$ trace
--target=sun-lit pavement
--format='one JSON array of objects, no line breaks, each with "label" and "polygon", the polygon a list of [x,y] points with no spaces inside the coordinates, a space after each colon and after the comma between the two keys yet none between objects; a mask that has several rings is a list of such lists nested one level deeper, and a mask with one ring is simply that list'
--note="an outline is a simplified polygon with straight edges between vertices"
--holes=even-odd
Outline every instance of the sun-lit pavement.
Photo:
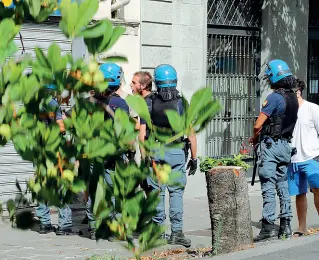
[{"label": "sun-lit pavement", "polygon": [[[117,256],[120,258],[126,258],[132,255],[123,247],[125,243],[102,241],[96,242],[88,239],[87,225],[79,224],[86,213],[82,210],[78,210],[73,213],[75,228],[84,231],[84,236],[69,236],[65,237],[57,236],[53,233],[46,235],[40,235],[34,230],[23,231],[12,229],[8,221],[0,222],[0,259],[84,259],[95,254],[100,255]],[[230,255],[214,257],[214,259],[246,259],[254,259],[255,255],[259,255],[258,260],[279,259],[309,259],[318,253],[319,243],[319,235],[285,241],[274,241],[264,244],[255,245],[255,248],[235,253]],[[192,248],[201,248],[211,246],[210,223],[207,196],[186,196],[184,203],[184,231],[192,240]],[[252,225],[254,234],[258,233],[260,229],[259,221],[262,205],[262,201],[260,193],[260,187],[257,182],[254,187],[249,187],[251,209],[252,215]],[[312,195],[309,193],[309,200],[308,223],[309,227],[319,227],[319,218],[312,201]],[[206,189],[204,182],[201,187],[190,185],[191,189]],[[295,230],[297,226],[297,220],[295,216],[291,224]],[[55,225],[57,222],[57,215],[53,214],[52,221]],[[176,248],[176,246],[166,246],[158,250]],[[293,211],[295,215],[294,199],[293,201]]]}]

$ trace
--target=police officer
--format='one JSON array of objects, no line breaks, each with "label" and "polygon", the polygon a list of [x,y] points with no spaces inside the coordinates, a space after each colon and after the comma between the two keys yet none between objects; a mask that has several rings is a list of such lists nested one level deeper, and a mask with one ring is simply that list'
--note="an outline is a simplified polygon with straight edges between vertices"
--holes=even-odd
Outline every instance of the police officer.
[{"label": "police officer", "polygon": [[[168,243],[182,245],[186,247],[191,247],[191,240],[185,237],[183,231],[183,196],[187,178],[185,166],[186,162],[185,153],[182,148],[166,147],[163,155],[161,152],[155,152],[154,157],[155,163],[159,164],[163,162],[170,165],[173,171],[181,174],[175,179],[176,185],[171,185],[159,184],[157,180],[149,178],[148,181],[151,188],[159,192],[160,201],[157,207],[157,213],[153,220],[156,224],[163,225],[166,219],[165,210],[165,191],[167,187],[170,197],[170,206],[169,213],[171,225],[171,234]],[[156,127],[171,129],[168,119],[165,113],[165,111],[169,109],[176,110],[181,116],[183,113],[183,107],[181,98],[177,89],[177,74],[175,69],[170,65],[163,64],[155,68],[154,75],[155,84],[157,88],[156,96],[152,99],[151,116],[151,120]],[[189,168],[189,175],[195,174],[197,167],[196,151],[197,147],[196,138],[195,134],[189,137],[191,144],[191,158],[188,164],[187,168]],[[175,140],[175,144],[181,143],[183,139]]]},{"label": "police officer", "polygon": [[[103,95],[95,95],[90,98],[90,101],[95,103],[103,107],[106,111],[105,115],[105,119],[113,118],[114,114],[117,109],[121,109],[129,115],[129,108],[125,100],[120,96],[123,94],[121,89],[121,85],[124,75],[123,71],[121,67],[114,63],[103,63],[99,68],[103,74],[105,79],[108,83],[108,88]],[[92,213],[92,207],[90,197],[87,203],[87,214],[89,222],[91,239],[96,240],[95,219]],[[110,160],[105,163],[105,181],[112,187],[113,187],[111,175],[115,170],[115,162]],[[109,241],[114,241],[115,238],[113,236],[108,238]],[[112,201],[115,203],[115,199],[113,197]]]},{"label": "police officer", "polygon": [[[65,134],[65,128],[62,117],[62,112],[58,102],[56,98],[52,98],[50,102],[46,111],[42,110],[40,114],[40,120],[46,124],[47,126],[53,123],[57,123],[59,126],[61,134]],[[72,212],[69,206],[67,205],[63,208],[58,208],[58,228],[56,231],[56,235],[69,235],[73,234],[72,225]],[[50,209],[47,204],[43,203],[39,203],[39,205],[36,209],[36,214],[40,221],[41,222],[39,232],[41,234],[46,234],[54,230],[51,224]],[[57,90],[56,86],[53,84],[49,84],[51,85],[46,85],[46,89],[52,94]]]},{"label": "police officer", "polygon": [[269,239],[276,236],[274,225],[276,218],[276,202],[275,198],[276,190],[280,201],[280,228],[278,234],[278,238],[288,238],[292,236],[290,222],[292,216],[291,207],[291,203],[288,190],[287,173],[287,167],[290,161],[292,150],[289,145],[297,118],[298,107],[298,103],[296,95],[293,90],[295,88],[296,82],[286,62],[279,60],[272,60],[264,66],[264,71],[260,74],[266,79],[274,91],[268,96],[264,102],[260,113],[254,126],[254,135],[251,139],[252,144],[256,145],[259,138],[259,176],[261,185],[263,200],[262,223],[262,228],[259,235],[253,239],[256,242]]}]

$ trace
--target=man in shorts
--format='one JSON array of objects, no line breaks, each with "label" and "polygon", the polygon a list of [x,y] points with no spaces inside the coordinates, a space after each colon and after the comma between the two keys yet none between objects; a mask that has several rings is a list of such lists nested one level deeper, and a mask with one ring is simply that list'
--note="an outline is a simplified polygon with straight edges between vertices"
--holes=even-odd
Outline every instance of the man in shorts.
[{"label": "man in shorts", "polygon": [[302,80],[297,80],[297,96],[299,105],[298,118],[294,129],[292,142],[291,145],[297,149],[297,153],[291,158],[291,163],[288,169],[288,180],[290,196],[296,196],[296,206],[299,225],[298,230],[294,234],[295,237],[301,236],[305,234],[307,230],[306,220],[307,210],[307,199],[308,183],[314,196],[314,200],[315,206],[319,215],[319,106],[313,103],[307,101],[302,98],[302,92],[305,88],[305,84]]}]

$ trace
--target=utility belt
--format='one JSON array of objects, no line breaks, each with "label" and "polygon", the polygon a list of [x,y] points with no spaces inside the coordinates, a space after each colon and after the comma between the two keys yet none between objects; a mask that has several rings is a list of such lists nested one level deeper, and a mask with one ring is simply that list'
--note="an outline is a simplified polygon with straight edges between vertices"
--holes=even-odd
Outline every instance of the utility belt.
[{"label": "utility belt", "polygon": [[286,138],[288,137],[274,136],[275,137],[268,135],[262,135],[261,137],[261,141],[267,141],[265,142],[269,141],[266,139],[271,139],[276,142],[279,140],[286,141],[289,143],[291,142],[291,138],[293,137]]},{"label": "utility belt", "polygon": [[[275,138],[268,136],[262,136],[260,140],[262,140],[259,142],[264,142],[266,144],[267,148],[271,148],[272,144],[272,140],[273,141],[277,142],[278,140],[287,141],[285,142],[289,143],[291,142],[291,138],[283,138],[285,137],[279,138]],[[297,149],[294,147],[292,147],[291,156],[295,155],[296,153],[297,155]]]},{"label": "utility belt", "polygon": [[[179,144],[183,143],[184,138],[179,138],[169,143],[170,144],[176,144],[174,145]],[[164,142],[157,139],[155,139],[155,142]]]}]

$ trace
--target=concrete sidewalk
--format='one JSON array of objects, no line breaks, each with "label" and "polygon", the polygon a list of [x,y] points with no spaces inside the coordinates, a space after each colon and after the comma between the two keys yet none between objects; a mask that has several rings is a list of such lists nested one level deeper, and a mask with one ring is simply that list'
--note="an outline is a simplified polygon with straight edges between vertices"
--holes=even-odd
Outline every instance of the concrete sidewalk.
[{"label": "concrete sidewalk", "polygon": [[[95,254],[102,256],[106,254],[116,256],[120,258],[126,258],[132,256],[124,247],[125,243],[119,242],[113,243],[106,241],[95,242],[87,238],[87,225],[81,225],[80,223],[84,216],[85,211],[75,211],[73,215],[75,227],[84,231],[84,237],[77,236],[61,237],[57,236],[53,233],[45,235],[40,235],[35,231],[29,230],[23,231],[12,229],[8,221],[0,222],[0,259],[81,259],[85,259]],[[192,240],[192,248],[196,248],[211,247],[211,238],[209,213],[207,196],[201,196],[199,197],[189,197],[184,200],[184,231]],[[315,238],[319,236],[313,236],[286,241],[277,240],[266,244],[256,244],[255,248],[223,256],[214,257],[214,259],[249,259],[250,255],[245,255],[249,251],[252,256],[267,252],[272,252],[274,246],[279,247],[279,250],[296,246],[303,241],[303,245],[310,244],[315,241]],[[260,190],[260,186],[257,182],[254,187],[250,187],[249,191],[251,208],[253,232],[255,236],[260,230],[259,220],[261,215],[262,201]],[[309,194],[308,226],[319,228],[319,217],[313,205],[312,194]],[[175,246],[166,246],[158,249],[161,251],[167,249],[178,248]],[[294,216],[292,223],[294,230],[297,228],[297,220]],[[53,213],[52,220],[53,224],[57,224],[57,215]],[[292,209],[295,216],[295,204],[293,199]],[[277,259],[273,257],[268,259]],[[290,257],[290,260],[295,259]],[[267,258],[261,258],[266,260]]]}]

